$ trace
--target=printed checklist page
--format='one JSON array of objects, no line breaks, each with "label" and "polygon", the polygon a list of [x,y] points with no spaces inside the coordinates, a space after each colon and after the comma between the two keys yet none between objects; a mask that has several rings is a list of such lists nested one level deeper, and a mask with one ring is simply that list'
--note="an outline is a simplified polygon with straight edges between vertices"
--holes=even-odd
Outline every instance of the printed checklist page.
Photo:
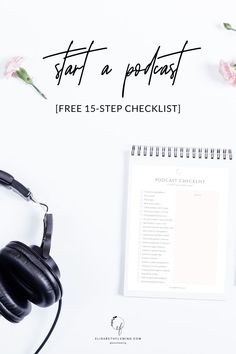
[{"label": "printed checklist page", "polygon": [[131,157],[130,162],[127,233],[126,248],[125,285],[124,291],[126,296],[171,297],[213,299],[222,299],[224,295],[227,242],[227,201],[228,169],[224,167],[209,167],[205,164],[201,165],[176,164],[172,165],[168,163],[160,162],[153,158]]}]

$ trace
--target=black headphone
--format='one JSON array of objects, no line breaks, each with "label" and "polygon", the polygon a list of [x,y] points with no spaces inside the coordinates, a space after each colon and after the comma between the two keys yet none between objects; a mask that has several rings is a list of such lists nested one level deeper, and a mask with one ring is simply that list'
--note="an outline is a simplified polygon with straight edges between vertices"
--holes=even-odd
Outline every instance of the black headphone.
[{"label": "black headphone", "polygon": [[[50,255],[51,242],[51,238],[53,230],[53,215],[48,213],[48,209],[47,204],[39,203],[45,210],[43,239],[40,247],[35,245],[28,246],[21,242],[17,241],[13,241],[7,244],[4,248],[0,250],[0,313],[4,318],[13,323],[17,323],[24,319],[31,311],[31,303],[43,307],[48,307],[59,301],[58,311],[54,322],[47,336],[44,341],[35,353],[39,352],[45,344],[50,336],[56,324],[60,314],[62,301],[62,286],[60,282],[60,272],[57,265]],[[21,195],[24,199],[38,203],[34,198],[30,190],[14,179],[14,177],[4,171],[0,171],[0,184],[13,189]]]}]

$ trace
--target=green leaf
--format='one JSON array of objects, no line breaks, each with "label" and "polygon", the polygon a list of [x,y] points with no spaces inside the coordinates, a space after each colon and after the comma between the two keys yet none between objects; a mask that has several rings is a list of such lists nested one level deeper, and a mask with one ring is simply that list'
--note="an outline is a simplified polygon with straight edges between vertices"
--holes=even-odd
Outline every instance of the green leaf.
[{"label": "green leaf", "polygon": [[236,31],[236,29],[231,26],[231,24],[227,23],[223,23],[223,24],[225,28],[225,29],[229,30]]},{"label": "green leaf", "polygon": [[225,29],[230,30],[232,30],[232,28],[231,24],[227,23],[223,23],[223,24],[225,28]]},{"label": "green leaf", "polygon": [[17,71],[16,69],[16,75],[25,82],[25,83],[33,85],[31,84],[33,84],[32,80],[25,69],[20,67]]}]

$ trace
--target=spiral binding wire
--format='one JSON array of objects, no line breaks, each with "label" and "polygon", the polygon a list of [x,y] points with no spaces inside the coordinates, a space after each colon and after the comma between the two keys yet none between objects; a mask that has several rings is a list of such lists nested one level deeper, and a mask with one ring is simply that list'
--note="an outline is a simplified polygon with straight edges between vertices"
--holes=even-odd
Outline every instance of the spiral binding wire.
[{"label": "spiral binding wire", "polygon": [[215,159],[232,160],[233,157],[231,149],[208,148],[182,147],[175,147],[155,146],[151,146],[133,145],[131,151],[131,156],[144,156],[168,158],[181,158],[204,159]]}]

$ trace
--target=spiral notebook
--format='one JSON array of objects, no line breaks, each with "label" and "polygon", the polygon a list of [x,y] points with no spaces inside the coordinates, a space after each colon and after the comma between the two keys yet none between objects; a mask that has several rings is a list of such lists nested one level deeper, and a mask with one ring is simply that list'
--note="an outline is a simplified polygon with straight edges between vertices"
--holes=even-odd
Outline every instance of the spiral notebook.
[{"label": "spiral notebook", "polygon": [[227,227],[228,205],[229,165],[232,158],[232,151],[228,149],[210,149],[144,146],[133,146],[130,154],[129,169],[128,202],[124,295],[129,296],[162,297],[208,299],[224,299],[227,250]]}]

